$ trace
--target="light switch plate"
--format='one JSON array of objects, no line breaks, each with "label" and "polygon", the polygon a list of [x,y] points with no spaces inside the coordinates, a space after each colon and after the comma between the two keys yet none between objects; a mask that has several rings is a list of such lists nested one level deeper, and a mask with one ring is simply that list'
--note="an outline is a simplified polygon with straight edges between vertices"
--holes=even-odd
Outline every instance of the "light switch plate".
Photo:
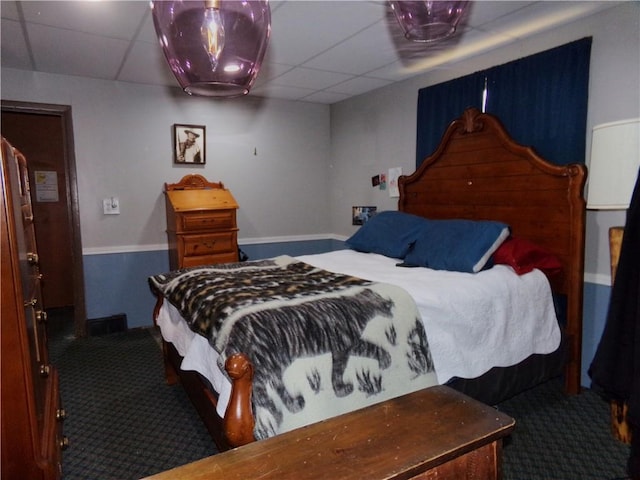
[{"label": "light switch plate", "polygon": [[103,198],[103,211],[105,215],[109,215],[120,214],[120,206],[118,197]]}]

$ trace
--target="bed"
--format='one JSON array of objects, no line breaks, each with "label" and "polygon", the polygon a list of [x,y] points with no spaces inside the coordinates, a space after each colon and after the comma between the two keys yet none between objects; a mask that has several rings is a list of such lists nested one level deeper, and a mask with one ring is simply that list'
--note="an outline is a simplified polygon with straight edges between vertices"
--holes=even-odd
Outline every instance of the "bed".
[{"label": "bed", "polygon": [[[359,390],[361,406],[389,398],[375,395],[397,395],[443,382],[491,405],[563,372],[567,394],[579,394],[580,383],[585,205],[583,193],[587,170],[582,165],[555,166],[542,159],[532,149],[513,142],[497,118],[469,108],[446,131],[439,147],[412,175],[399,177],[400,198],[393,219],[409,220],[412,239],[402,238],[409,251],[378,251],[358,246],[358,233],[350,239],[350,249],[295,258],[285,256],[258,261],[208,266],[158,275],[150,282],[157,299],[153,318],[162,331],[166,376],[169,383],[181,382],[220,450],[239,446],[295,426],[288,418],[319,420],[345,411],[341,409],[299,414],[301,406],[310,408],[319,392],[333,394],[326,402],[331,405]],[[271,326],[251,340],[262,323],[262,303],[280,302],[284,291],[293,291],[291,303],[305,303],[299,286],[287,284],[278,275],[310,283],[315,296],[318,283],[332,287],[310,310],[324,310],[340,321],[325,330],[336,330],[347,324],[366,341],[351,341],[348,359],[329,353],[326,337],[319,346],[297,341],[295,348],[272,343],[276,328]],[[434,266],[432,239],[455,231],[462,224],[490,231],[481,264],[475,257],[465,273]],[[287,362],[300,368],[303,380],[287,379],[287,387],[264,376],[266,361],[253,347],[264,343],[267,349],[306,350]],[[237,319],[240,312],[253,323],[239,332],[228,328],[221,318]],[[210,298],[222,292],[234,292],[219,306],[202,306],[195,297]],[[257,289],[249,280],[266,277],[256,301],[245,298],[246,291]],[[277,308],[304,319],[309,329],[323,330],[287,304]],[[532,252],[539,253],[534,268],[517,263]],[[367,314],[355,314],[342,306],[356,304]],[[388,378],[397,378],[406,391],[394,390]],[[479,337],[464,338],[464,331],[477,328]],[[507,304],[496,304],[494,297],[510,298]],[[453,325],[468,317],[473,325]],[[384,348],[372,335],[386,337]],[[252,356],[262,368],[255,369],[248,357]],[[319,355],[306,362],[309,349]],[[490,355],[475,349],[487,344]],[[297,331],[296,338],[314,337]],[[425,234],[424,222],[428,222],[430,235]],[[497,318],[504,322],[492,330]],[[184,297],[171,297],[176,290]],[[245,344],[233,342],[244,337]],[[509,289],[497,295],[494,290]]]}]

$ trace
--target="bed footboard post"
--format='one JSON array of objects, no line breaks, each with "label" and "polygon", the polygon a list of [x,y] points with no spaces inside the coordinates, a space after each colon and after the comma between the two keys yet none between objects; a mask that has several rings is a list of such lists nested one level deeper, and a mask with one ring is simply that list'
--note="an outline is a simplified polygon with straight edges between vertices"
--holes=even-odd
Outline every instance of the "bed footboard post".
[{"label": "bed footboard post", "polygon": [[255,423],[251,403],[253,372],[253,366],[246,356],[238,353],[233,355],[228,358],[225,364],[225,369],[229,375],[232,381],[232,387],[229,402],[225,413],[224,422],[224,427],[225,435],[229,443],[233,447],[237,447],[256,441],[253,432]]},{"label": "bed footboard post", "polygon": [[581,164],[567,165],[569,173],[569,188],[571,202],[570,227],[571,231],[570,238],[570,269],[568,274],[567,332],[569,336],[570,348],[570,359],[566,369],[565,382],[565,391],[570,394],[577,394],[581,393],[582,361],[583,311],[584,281],[584,272],[586,221],[586,202],[584,198],[584,191],[587,175],[587,168]]},{"label": "bed footboard post", "polygon": [[[567,324],[566,331],[568,338],[569,355],[568,362],[565,369],[565,392],[571,395],[575,395],[581,393],[581,382],[582,370],[581,366],[582,358],[582,331],[583,327],[582,323],[583,309],[582,305],[583,299],[583,289],[582,280],[574,280],[573,286],[570,292],[569,303],[567,307]],[[581,274],[579,278],[582,279],[582,270],[580,270]]]}]

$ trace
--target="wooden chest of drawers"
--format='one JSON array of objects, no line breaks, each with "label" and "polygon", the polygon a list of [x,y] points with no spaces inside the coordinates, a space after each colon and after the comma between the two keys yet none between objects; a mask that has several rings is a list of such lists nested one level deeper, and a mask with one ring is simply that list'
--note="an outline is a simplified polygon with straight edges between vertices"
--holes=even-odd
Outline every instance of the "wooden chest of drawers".
[{"label": "wooden chest of drawers", "polygon": [[238,261],[236,210],[238,206],[230,191],[220,183],[211,183],[199,175],[188,175],[176,184],[165,184],[167,228],[171,269],[176,269],[209,264],[232,262]]},{"label": "wooden chest of drawers", "polygon": [[61,406],[57,368],[49,363],[46,326],[47,315],[42,302],[40,265],[36,244],[26,158],[2,138],[2,157],[0,211],[1,301],[0,306],[1,334],[1,425],[2,437],[1,478],[14,479],[52,480],[61,478],[61,451],[68,443],[62,432],[62,421],[66,415]]}]

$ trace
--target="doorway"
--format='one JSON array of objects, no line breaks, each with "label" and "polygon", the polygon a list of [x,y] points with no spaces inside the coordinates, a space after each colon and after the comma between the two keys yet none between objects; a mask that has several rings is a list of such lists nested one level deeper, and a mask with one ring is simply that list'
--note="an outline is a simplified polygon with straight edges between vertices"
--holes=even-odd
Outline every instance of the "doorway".
[{"label": "doorway", "polygon": [[77,337],[86,337],[86,311],[83,270],[81,234],[71,110],[70,106],[8,101],[2,101],[2,118],[1,124],[2,136],[25,155],[28,161],[35,230],[41,272],[43,276],[42,289],[44,306],[49,318],[48,324],[49,330],[54,332],[72,329]]}]

